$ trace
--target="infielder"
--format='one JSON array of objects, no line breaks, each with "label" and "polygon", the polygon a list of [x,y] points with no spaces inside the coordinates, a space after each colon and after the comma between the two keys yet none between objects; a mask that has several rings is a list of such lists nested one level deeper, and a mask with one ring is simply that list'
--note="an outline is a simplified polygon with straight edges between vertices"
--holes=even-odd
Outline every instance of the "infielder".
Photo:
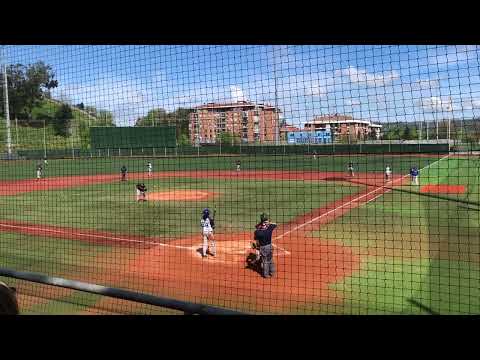
[{"label": "infielder", "polygon": [[385,177],[388,182],[391,178],[391,174],[392,174],[391,168],[387,165],[385,169]]},{"label": "infielder", "polygon": [[[216,253],[215,242],[213,232],[215,227],[214,220],[210,215],[210,211],[207,207],[202,213],[201,224],[203,241],[202,252],[202,258],[206,258],[208,253],[209,254],[215,257]],[[209,240],[211,246],[209,248]]]},{"label": "infielder", "polygon": [[147,164],[148,176],[150,177],[152,174],[153,167],[151,162],[148,162]]},{"label": "infielder", "polygon": [[43,168],[41,164],[39,164],[41,163],[37,164],[36,171],[36,176],[37,180],[40,180],[42,176],[43,170]]},{"label": "infielder", "polygon": [[123,165],[121,169],[121,179],[122,181],[126,181],[127,169],[125,165]]},{"label": "infielder", "polygon": [[136,185],[136,198],[137,202],[140,201],[147,201],[146,194],[147,189],[145,185],[142,182],[140,185],[140,183]]},{"label": "infielder", "polygon": [[410,169],[411,183],[413,185],[419,185],[418,179],[419,173],[419,169],[418,171],[417,167],[414,167]]}]

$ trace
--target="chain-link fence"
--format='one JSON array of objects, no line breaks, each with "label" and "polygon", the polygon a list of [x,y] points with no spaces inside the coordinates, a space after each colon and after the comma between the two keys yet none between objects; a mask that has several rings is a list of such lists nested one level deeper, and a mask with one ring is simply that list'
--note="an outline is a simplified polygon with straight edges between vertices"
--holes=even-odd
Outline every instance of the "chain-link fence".
[{"label": "chain-link fence", "polygon": [[[478,46],[250,46],[26,46],[1,46],[1,77],[0,264],[4,282],[16,285],[21,313],[87,313],[156,314],[178,312],[131,300],[132,293],[189,304],[199,304],[246,313],[293,314],[479,314],[480,308],[479,226],[480,74]],[[71,282],[78,287],[62,288],[12,275],[30,273]],[[125,298],[86,292],[79,284],[127,291]]]}]

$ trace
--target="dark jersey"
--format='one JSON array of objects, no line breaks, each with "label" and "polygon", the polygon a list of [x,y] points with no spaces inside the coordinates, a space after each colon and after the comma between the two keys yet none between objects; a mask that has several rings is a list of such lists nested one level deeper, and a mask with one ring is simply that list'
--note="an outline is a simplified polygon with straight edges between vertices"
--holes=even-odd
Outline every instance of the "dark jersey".
[{"label": "dark jersey", "polygon": [[127,171],[127,169],[124,165],[121,169],[122,174],[125,174]]},{"label": "dark jersey", "polygon": [[137,189],[142,192],[146,192],[147,190],[146,186],[142,185],[137,185]]},{"label": "dark jersey", "polygon": [[278,226],[275,224],[270,224],[265,228],[262,226],[257,226],[257,228],[254,234],[254,239],[258,242],[260,246],[265,246],[271,244],[272,240],[272,236],[273,230]]}]

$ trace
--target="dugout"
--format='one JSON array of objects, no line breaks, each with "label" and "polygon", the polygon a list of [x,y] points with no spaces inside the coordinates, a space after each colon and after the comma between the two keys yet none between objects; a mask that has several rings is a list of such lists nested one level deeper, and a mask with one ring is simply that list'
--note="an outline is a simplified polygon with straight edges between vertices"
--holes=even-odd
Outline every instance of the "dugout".
[{"label": "dugout", "polygon": [[150,148],[169,148],[176,147],[176,126],[157,126],[155,127],[90,127],[90,143],[92,149],[127,149]]}]

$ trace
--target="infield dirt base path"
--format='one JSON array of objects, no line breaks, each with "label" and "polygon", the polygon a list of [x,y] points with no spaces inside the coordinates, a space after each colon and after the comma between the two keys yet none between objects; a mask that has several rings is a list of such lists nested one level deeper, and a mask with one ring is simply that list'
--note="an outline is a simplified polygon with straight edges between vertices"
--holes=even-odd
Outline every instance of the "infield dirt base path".
[{"label": "infield dirt base path", "polygon": [[[35,224],[28,224],[11,221],[0,221],[0,230],[99,243],[119,245],[116,250],[99,256],[97,260],[98,268],[81,279],[87,282],[89,277],[94,277],[95,281],[190,301],[207,303],[254,312],[277,312],[281,313],[300,311],[319,304],[341,304],[343,300],[341,293],[329,289],[329,285],[349,275],[360,268],[360,257],[354,254],[351,249],[340,244],[311,237],[311,232],[320,229],[321,225],[329,222],[343,215],[352,209],[375,199],[391,189],[391,184],[399,184],[403,177],[397,177],[386,187],[382,174],[356,174],[356,178],[348,178],[342,173],[334,172],[324,173],[312,172],[244,171],[240,173],[227,171],[193,171],[189,172],[157,173],[153,177],[202,177],[277,180],[303,180],[346,181],[365,185],[364,190],[357,194],[347,196],[324,207],[315,210],[278,227],[274,234],[276,274],[273,278],[264,279],[251,270],[245,269],[245,261],[252,239],[252,233],[216,234],[217,256],[203,259],[200,255],[201,240],[199,234],[181,239],[151,238]],[[107,175],[91,177],[77,177],[45,179],[45,183],[38,182],[37,188],[28,191],[42,190],[118,180],[118,176]],[[13,195],[12,190],[26,192],[27,181],[17,186],[9,186],[10,193],[6,194],[2,183],[0,190],[5,195]],[[129,175],[140,177],[148,175],[142,173]]]}]

